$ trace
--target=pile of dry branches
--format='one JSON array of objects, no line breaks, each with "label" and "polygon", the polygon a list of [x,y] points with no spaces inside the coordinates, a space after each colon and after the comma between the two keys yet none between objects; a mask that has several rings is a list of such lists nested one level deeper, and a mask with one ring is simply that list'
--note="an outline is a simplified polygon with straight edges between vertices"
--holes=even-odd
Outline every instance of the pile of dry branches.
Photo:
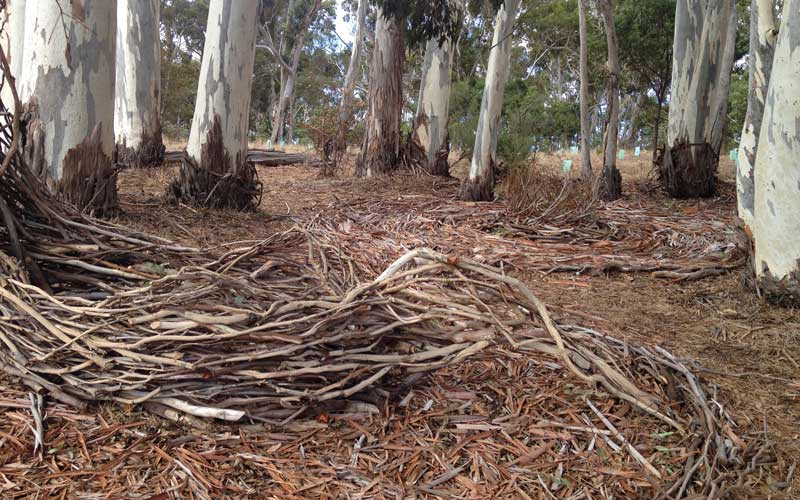
[{"label": "pile of dry branches", "polygon": [[510,212],[527,219],[531,225],[543,224],[562,225],[578,224],[591,218],[600,203],[591,182],[566,178],[562,175],[548,172],[535,164],[528,167],[512,169],[503,185]]},{"label": "pile of dry branches", "polygon": [[[555,323],[545,307],[526,285],[495,268],[422,248],[404,254],[375,279],[366,279],[358,261],[341,250],[334,234],[319,227],[297,228],[264,241],[233,244],[218,258],[87,217],[51,196],[15,151],[16,128],[9,120],[0,132],[5,157],[0,178],[0,369],[32,389],[78,409],[100,400],[139,405],[171,419],[213,418],[226,421],[283,423],[325,411],[377,411],[425,374],[478,355],[499,356],[498,347],[518,353],[531,353],[562,364],[576,381],[631,405],[682,435],[692,462],[668,490],[678,498],[689,492],[717,493],[734,485],[763,458],[753,444],[730,436],[731,421],[721,406],[711,404],[702,384],[686,366],[666,352],[634,347],[593,331]],[[608,422],[610,431],[645,470],[660,479],[664,476]]]}]

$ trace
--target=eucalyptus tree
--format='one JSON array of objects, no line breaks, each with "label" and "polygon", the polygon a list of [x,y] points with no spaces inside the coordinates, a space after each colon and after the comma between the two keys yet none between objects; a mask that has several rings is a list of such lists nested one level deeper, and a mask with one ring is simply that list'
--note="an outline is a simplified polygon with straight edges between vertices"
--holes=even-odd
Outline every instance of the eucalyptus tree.
[{"label": "eucalyptus tree", "polygon": [[433,1],[373,0],[378,7],[372,58],[370,64],[367,117],[365,121],[366,131],[361,150],[356,162],[356,176],[367,177],[389,174],[402,164],[404,152],[401,135],[401,124],[403,105],[403,72],[406,43],[416,45],[433,38],[438,38],[441,43],[449,36],[454,36],[458,28],[457,9],[451,0],[437,0]]},{"label": "eucalyptus tree", "polygon": [[599,182],[599,196],[606,201],[612,201],[618,199],[622,193],[621,175],[616,165],[619,134],[620,106],[620,95],[619,84],[620,72],[619,45],[614,21],[613,8],[610,0],[597,0],[597,5],[601,15],[606,35],[608,56],[607,69],[608,70],[606,103],[608,108],[607,112],[603,168]]},{"label": "eucalyptus tree", "polygon": [[[309,31],[321,7],[322,0],[290,0],[286,6],[286,11],[282,18],[278,43],[276,44],[268,23],[258,25],[261,38],[258,47],[266,49],[278,63],[280,68],[280,87],[277,104],[274,109],[271,138],[272,142],[276,143],[285,139],[286,134],[291,141],[292,131],[286,129],[289,118],[290,106],[294,97],[301,55],[306,43]],[[274,8],[274,3],[270,2]]]},{"label": "eucalyptus tree", "polygon": [[168,189],[172,198],[196,205],[220,208],[248,209],[253,207],[256,194],[253,167],[247,163],[247,150],[249,126],[249,111],[255,51],[256,29],[259,0],[210,0],[205,40],[195,108],[187,149],[188,160],[183,163],[179,176]]},{"label": "eucalyptus tree", "polygon": [[[4,52],[8,60],[9,66],[12,75],[16,80],[20,77],[23,66],[23,48],[25,36],[25,12],[26,8],[24,0],[7,0],[5,4],[5,8],[0,14],[0,22],[4,23],[4,28],[1,34],[2,38],[0,42],[3,46]],[[8,82],[3,81],[2,98],[3,102],[8,105],[14,102]]]},{"label": "eucalyptus tree", "polygon": [[752,224],[754,205],[754,171],[758,150],[760,133],[773,62],[777,33],[775,18],[775,0],[752,0],[750,8],[750,46],[748,62],[749,76],[748,106],[741,138],[737,168],[738,214],[747,228]]},{"label": "eucalyptus tree", "polygon": [[356,16],[356,26],[355,35],[352,44],[351,55],[342,90],[342,96],[338,114],[336,142],[335,146],[337,151],[344,151],[347,147],[346,133],[350,126],[353,114],[353,102],[355,97],[354,93],[359,75],[365,43],[366,20],[369,4],[368,0],[358,0]]},{"label": "eucalyptus tree", "polygon": [[[451,78],[454,50],[454,40],[448,35],[443,41],[435,37],[428,40],[426,44],[417,110],[414,126],[415,140],[425,153],[426,159],[426,167],[432,175],[449,176],[449,150],[448,129],[451,86]],[[463,10],[464,6],[454,1],[455,8]],[[458,14],[460,18],[464,14]]]},{"label": "eucalyptus tree", "polygon": [[139,167],[148,167],[161,165],[165,150],[162,139],[162,132],[160,116],[161,58],[160,31],[160,0],[118,0],[118,14],[115,104],[115,132],[117,144],[117,161],[124,165]]},{"label": "eucalyptus tree", "polygon": [[[675,29],[676,0],[621,0],[615,12],[615,19],[620,45],[620,55],[622,64],[634,78],[634,84],[643,97],[650,95],[655,102],[655,109],[652,115],[652,140],[651,145],[654,161],[657,157],[663,118],[663,110],[669,96],[672,75],[673,41]],[[644,111],[640,105],[639,112]]]},{"label": "eucalyptus tree", "polygon": [[518,13],[520,0],[505,0],[496,15],[494,33],[486,73],[486,78],[471,164],[468,177],[462,184],[459,195],[460,199],[468,201],[491,201],[494,197],[494,173],[505,86],[508,80],[514,25]]},{"label": "eucalyptus tree", "polygon": [[800,206],[800,99],[800,0],[785,0],[780,31],[775,48],[775,54],[759,137],[755,163],[754,217],[752,224],[755,247],[755,271],[761,288],[776,299],[800,306]]},{"label": "eucalyptus tree", "polygon": [[662,183],[673,197],[708,197],[715,193],[716,173],[726,120],[728,95],[736,47],[736,12],[734,0],[678,0],[676,8],[672,82],[667,150],[661,171]]},{"label": "eucalyptus tree", "polygon": [[588,52],[588,35],[586,13],[587,9],[586,0],[578,0],[579,29],[580,51],[580,110],[581,132],[581,176],[585,179],[591,179],[593,175],[591,163],[591,132],[589,107],[589,75]]},{"label": "eucalyptus tree", "polygon": [[382,8],[378,12],[369,76],[368,109],[364,143],[356,163],[356,176],[369,177],[386,174],[398,168],[401,160],[401,116],[403,104],[402,79],[404,58],[404,35],[402,27],[397,18],[388,16]]},{"label": "eucalyptus tree", "polygon": [[51,0],[25,0],[25,36],[22,59],[24,63],[19,86],[21,95],[26,97],[27,129],[26,154],[34,171],[40,175],[68,201],[83,209],[97,213],[115,211],[117,206],[116,174],[112,164],[114,149],[114,98],[117,0],[74,0],[67,6]]},{"label": "eucalyptus tree", "polygon": [[449,176],[447,126],[449,111],[451,80],[450,76],[453,54],[451,41],[447,40],[441,46],[437,40],[428,40],[423,65],[417,112],[414,125],[415,140],[423,149],[426,159],[426,167],[433,175]]}]

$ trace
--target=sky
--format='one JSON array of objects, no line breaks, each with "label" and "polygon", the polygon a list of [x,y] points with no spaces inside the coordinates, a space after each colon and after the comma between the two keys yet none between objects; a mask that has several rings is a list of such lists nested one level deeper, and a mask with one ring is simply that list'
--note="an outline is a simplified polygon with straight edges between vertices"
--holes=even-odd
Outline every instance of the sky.
[{"label": "sky", "polygon": [[336,30],[340,37],[349,44],[352,43],[354,36],[354,27],[353,23],[345,21],[344,17],[346,13],[345,9],[342,6],[342,0],[337,0],[337,11]]}]

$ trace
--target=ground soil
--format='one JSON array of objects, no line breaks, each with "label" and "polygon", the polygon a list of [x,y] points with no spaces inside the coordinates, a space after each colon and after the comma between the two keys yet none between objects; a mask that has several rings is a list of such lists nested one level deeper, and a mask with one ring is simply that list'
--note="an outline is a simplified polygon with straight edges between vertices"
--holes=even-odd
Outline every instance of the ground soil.
[{"label": "ground soil", "polygon": [[[664,346],[678,355],[695,361],[706,381],[719,387],[717,401],[728,406],[741,426],[764,431],[775,449],[778,465],[770,471],[772,484],[783,482],[800,453],[800,312],[773,307],[760,300],[747,285],[747,270],[743,267],[726,274],[693,282],[679,282],[654,278],[648,273],[627,273],[600,275],[565,273],[549,274],[517,267],[511,271],[527,282],[551,308],[561,315],[635,343]],[[215,252],[214,246],[232,241],[257,240],[314,218],[324,218],[345,206],[354,211],[364,210],[374,200],[412,201],[437,199],[441,206],[498,212],[504,202],[472,205],[456,201],[458,181],[422,176],[397,175],[389,178],[360,180],[343,174],[334,179],[319,179],[317,168],[302,166],[258,169],[259,177],[264,187],[260,209],[253,213],[198,210],[184,206],[167,206],[162,200],[163,190],[176,173],[176,165],[153,170],[124,172],[119,179],[120,198],[124,212],[117,222]],[[684,220],[701,219],[709,213],[728,213],[733,219],[735,200],[731,195],[695,202],[674,202],[655,191],[643,191],[640,184],[649,174],[648,160],[633,158],[620,164],[625,182],[624,202],[682,213]],[[741,498],[798,498],[800,483],[795,475],[789,488],[764,488],[742,494]],[[97,410],[102,418],[129,420],[145,418],[137,412],[125,417],[103,408]],[[492,247],[492,232],[486,232],[486,241],[474,241],[475,248]],[[731,163],[724,162],[721,171],[721,179],[731,181]],[[540,158],[542,164],[559,165],[563,158],[552,156]],[[452,241],[438,241],[438,247],[456,249]],[[0,378],[0,392],[8,388],[8,381]],[[379,228],[383,214],[375,213],[375,225]],[[440,236],[434,231],[426,238],[428,243]],[[732,192],[729,184],[722,192]]]}]

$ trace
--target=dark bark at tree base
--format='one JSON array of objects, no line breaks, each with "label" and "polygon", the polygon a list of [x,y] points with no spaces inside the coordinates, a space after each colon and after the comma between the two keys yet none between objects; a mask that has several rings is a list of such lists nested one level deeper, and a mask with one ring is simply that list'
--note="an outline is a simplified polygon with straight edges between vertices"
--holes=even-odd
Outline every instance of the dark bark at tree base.
[{"label": "dark bark at tree base", "polygon": [[[388,175],[397,171],[401,163],[401,159],[395,148],[391,144],[387,147],[383,147],[379,144],[373,145],[379,151],[367,151],[368,146],[365,144],[356,160],[356,168],[355,175],[358,177],[366,177],[384,175]],[[399,136],[397,140],[399,143]]]},{"label": "dark bark at tree base", "polygon": [[448,178],[451,177],[450,172],[449,156],[451,148],[449,134],[449,132],[445,138],[445,142],[437,153],[435,158],[431,165],[429,165],[429,171],[431,175],[444,177]]},{"label": "dark bark at tree base", "polygon": [[428,172],[428,167],[427,152],[420,142],[419,138],[415,132],[413,132],[408,134],[402,153],[402,164],[405,169],[415,172]]},{"label": "dark bark at tree base", "polygon": [[598,195],[601,200],[608,202],[618,200],[622,195],[622,180],[620,171],[614,166],[605,166],[598,181]]},{"label": "dark bark at tree base", "polygon": [[712,146],[708,143],[692,144],[683,141],[677,143],[671,148],[665,151],[663,161],[658,167],[658,175],[662,186],[671,197],[678,199],[707,198],[716,195],[716,175],[719,159]]},{"label": "dark bark at tree base", "polygon": [[62,179],[57,183],[56,190],[65,200],[82,210],[97,216],[106,216],[111,215],[119,211],[119,206],[117,194],[117,172],[111,159],[104,152],[101,138],[102,130],[102,124],[98,124],[88,138],[67,152],[62,163]]},{"label": "dark bark at tree base", "polygon": [[254,165],[250,163],[238,152],[234,164],[224,146],[220,121],[217,115],[205,143],[201,148],[201,157],[199,166],[193,159],[186,157],[182,162],[178,177],[168,186],[166,195],[169,202],[182,203],[200,208],[229,209],[240,211],[252,211],[258,207],[261,199],[262,187],[257,178],[257,173]]},{"label": "dark bark at tree base", "polygon": [[138,148],[128,148],[124,140],[116,145],[116,152],[117,162],[125,167],[140,168],[149,168],[158,167],[162,165],[164,161],[164,155],[166,150],[162,140],[161,130],[159,130],[151,135],[144,135]]},{"label": "dark bark at tree base", "polygon": [[468,179],[464,180],[461,185],[458,199],[463,201],[482,202],[494,201],[494,165],[493,162],[486,176],[482,176],[475,179]]},{"label": "dark bark at tree base", "polygon": [[780,280],[775,277],[767,270],[762,276],[758,278],[758,286],[762,294],[771,303],[783,307],[800,307],[800,270],[794,272]]}]

